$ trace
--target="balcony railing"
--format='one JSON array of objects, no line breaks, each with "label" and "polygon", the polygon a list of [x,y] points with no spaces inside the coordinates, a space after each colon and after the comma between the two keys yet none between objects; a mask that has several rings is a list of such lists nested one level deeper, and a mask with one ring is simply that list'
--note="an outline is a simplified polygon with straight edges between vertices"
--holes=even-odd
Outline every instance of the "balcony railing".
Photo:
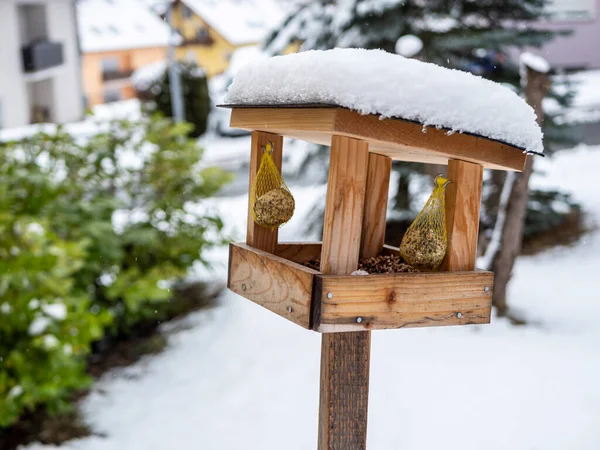
[{"label": "balcony railing", "polygon": [[32,42],[22,48],[23,67],[25,72],[34,72],[62,65],[64,61],[63,52],[63,45],[59,42],[37,41],[36,42]]},{"label": "balcony railing", "polygon": [[132,70],[112,70],[110,71],[104,71],[102,74],[102,80],[106,82],[107,81],[121,80],[126,79],[130,77],[134,71]]}]

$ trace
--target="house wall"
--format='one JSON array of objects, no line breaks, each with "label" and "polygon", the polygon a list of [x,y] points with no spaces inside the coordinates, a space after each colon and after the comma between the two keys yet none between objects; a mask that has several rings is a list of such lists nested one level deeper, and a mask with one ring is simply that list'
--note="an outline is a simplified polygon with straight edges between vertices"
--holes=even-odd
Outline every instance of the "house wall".
[{"label": "house wall", "polygon": [[27,102],[27,94],[25,82],[22,73],[22,59],[21,59],[19,22],[16,5],[11,1],[1,0],[0,5],[0,48],[0,109],[1,113],[0,122],[0,128],[7,128],[23,126],[29,123],[29,110]]},{"label": "house wall", "polygon": [[116,58],[118,61],[118,67],[120,71],[133,71],[152,63],[164,60],[166,53],[166,47],[154,47],[152,48],[145,48],[105,52],[87,53],[82,56],[83,63],[82,67],[84,92],[87,98],[88,106],[93,106],[104,103],[104,92],[107,90],[118,90],[122,99],[129,99],[135,97],[135,90],[128,76],[119,80],[113,80],[104,82],[102,78],[102,60],[109,58]]},{"label": "house wall", "polygon": [[5,128],[19,127],[29,124],[31,119],[32,99],[30,93],[40,91],[39,85],[34,89],[29,85],[43,81],[48,88],[43,94],[44,103],[50,103],[51,116],[54,121],[61,123],[79,120],[83,117],[83,106],[80,75],[80,65],[73,0],[37,0],[37,5],[45,5],[45,9],[28,9],[35,24],[44,21],[43,30],[49,40],[63,43],[64,63],[60,66],[31,74],[24,74],[21,52],[21,47],[31,38],[31,33],[24,28],[16,0],[0,0],[0,77],[0,97],[1,109],[0,127]]},{"label": "house wall", "polygon": [[53,41],[60,41],[63,45],[63,52],[64,62],[52,80],[53,88],[53,120],[59,123],[63,123],[82,120],[84,112],[84,106],[81,75],[81,62],[77,37],[77,31],[75,7],[72,0],[52,0],[47,2],[46,12],[48,36]]},{"label": "house wall", "polygon": [[570,36],[562,37],[557,37],[543,48],[540,53],[549,61],[552,66],[556,68],[575,69],[583,68],[590,69],[596,69],[600,68],[600,50],[598,47],[600,44],[600,0],[594,0],[596,4],[594,17],[590,20],[572,21],[552,21],[540,23],[539,27],[557,31],[564,30],[572,30],[573,32]]},{"label": "house wall", "polygon": [[[231,44],[212,28],[200,17],[193,12],[190,18],[185,18],[183,14],[184,6],[180,1],[173,10],[172,21],[174,28],[178,29],[184,39],[184,43],[177,48],[176,55],[178,59],[192,59],[201,67],[206,71],[208,77],[222,73],[228,67],[230,58],[232,53],[237,47]],[[193,41],[196,37],[197,30],[201,28],[207,28],[209,38],[206,44],[202,43],[186,43],[186,41]]]}]

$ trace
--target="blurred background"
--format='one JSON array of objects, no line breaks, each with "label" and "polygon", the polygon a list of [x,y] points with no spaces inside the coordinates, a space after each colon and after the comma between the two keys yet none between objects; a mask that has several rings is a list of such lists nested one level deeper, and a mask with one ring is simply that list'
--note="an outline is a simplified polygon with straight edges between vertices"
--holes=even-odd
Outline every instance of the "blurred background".
[{"label": "blurred background", "polygon": [[[146,450],[172,448],[309,450],[317,447],[320,338],[225,290],[229,240],[245,240],[250,136],[228,126],[229,110],[218,109],[236,72],[246,64],[279,54],[338,47],[376,48],[475,74],[509,86],[520,94],[535,87],[524,76],[524,64],[540,73],[542,104],[536,106],[545,136],[545,157],[535,157],[522,176],[485,170],[478,267],[495,270],[494,315],[491,325],[386,331],[373,334],[368,445],[372,449],[599,449],[600,441],[600,301],[596,278],[600,265],[598,173],[600,155],[600,0],[179,0],[0,0],[0,449]],[[320,240],[327,176],[328,148],[286,139],[282,173],[296,200],[296,214],[280,231],[280,240]],[[412,163],[393,163],[386,240],[395,247],[431,192],[431,178],[446,168]]]}]

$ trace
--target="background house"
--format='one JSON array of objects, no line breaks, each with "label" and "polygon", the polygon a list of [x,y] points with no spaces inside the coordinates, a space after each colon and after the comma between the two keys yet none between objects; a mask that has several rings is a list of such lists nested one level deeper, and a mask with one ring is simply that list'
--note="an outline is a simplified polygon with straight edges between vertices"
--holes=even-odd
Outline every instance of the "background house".
[{"label": "background house", "polygon": [[0,5],[0,86],[0,128],[18,127],[36,122],[68,122],[80,119],[83,114],[83,100],[80,75],[80,63],[77,41],[74,4],[73,0],[1,0]]},{"label": "background house", "polygon": [[572,30],[572,35],[558,37],[545,46],[541,52],[554,68],[568,70],[593,69],[600,69],[600,52],[598,48],[600,41],[600,0],[553,0],[548,7],[548,11],[551,15],[547,21],[541,24],[543,27],[555,30]]},{"label": "background house", "polygon": [[168,25],[144,4],[136,0],[79,0],[78,5],[78,20],[82,54],[83,84],[88,106],[135,97],[135,92],[130,79],[132,72],[139,68],[165,59],[170,33]]},{"label": "background house", "polygon": [[[177,48],[177,57],[194,61],[204,69],[209,77],[223,72],[229,65],[233,52],[240,47],[260,44],[270,31],[285,18],[285,11],[281,9],[280,5],[270,0],[179,0],[173,3],[172,22],[183,38],[181,45]],[[298,49],[290,47],[288,52]]]}]

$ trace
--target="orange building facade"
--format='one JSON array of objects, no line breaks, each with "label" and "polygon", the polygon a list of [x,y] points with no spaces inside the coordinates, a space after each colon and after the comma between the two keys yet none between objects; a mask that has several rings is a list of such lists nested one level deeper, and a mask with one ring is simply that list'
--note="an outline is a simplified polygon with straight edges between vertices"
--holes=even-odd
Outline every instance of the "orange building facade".
[{"label": "orange building facade", "polygon": [[82,58],[83,86],[88,108],[99,104],[135,98],[135,90],[131,81],[131,76],[134,71],[146,65],[165,60],[167,47],[153,47],[90,53],[83,53]]}]

